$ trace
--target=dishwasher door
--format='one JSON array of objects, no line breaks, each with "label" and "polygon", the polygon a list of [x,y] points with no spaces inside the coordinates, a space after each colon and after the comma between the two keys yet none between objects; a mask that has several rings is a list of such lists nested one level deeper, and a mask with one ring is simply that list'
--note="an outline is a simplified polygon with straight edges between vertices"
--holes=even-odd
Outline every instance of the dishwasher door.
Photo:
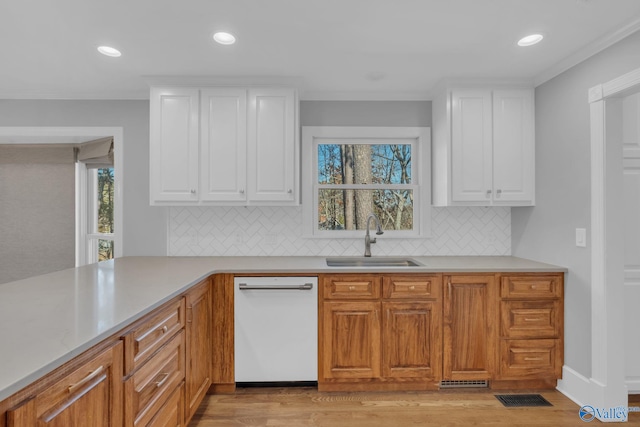
[{"label": "dishwasher door", "polygon": [[234,284],[235,382],[304,382],[317,381],[317,328],[318,286],[317,277],[235,277]]}]

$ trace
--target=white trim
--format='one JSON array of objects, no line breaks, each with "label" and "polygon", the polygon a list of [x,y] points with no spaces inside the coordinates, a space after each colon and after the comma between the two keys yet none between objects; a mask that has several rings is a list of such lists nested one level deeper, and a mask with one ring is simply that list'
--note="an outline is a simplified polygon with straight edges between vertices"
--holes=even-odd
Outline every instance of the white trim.
[{"label": "white trim", "polygon": [[580,406],[589,404],[590,400],[590,395],[589,391],[590,387],[590,382],[588,378],[580,374],[576,371],[565,365],[563,365],[562,379],[558,381],[556,389]]},{"label": "white trim", "polygon": [[70,137],[75,143],[76,139],[93,140],[98,138],[112,136],[114,140],[115,157],[114,162],[115,186],[114,197],[115,207],[114,218],[115,238],[114,257],[123,257],[123,194],[124,178],[123,127],[117,127],[4,127],[0,126],[0,141],[5,143],[12,138],[16,138],[15,143],[23,143],[30,138],[35,138],[34,143],[47,143],[49,137],[51,137],[50,143],[59,143],[61,137]]},{"label": "white trim", "polygon": [[640,89],[640,68],[606,83],[592,87],[588,92],[590,103],[591,158],[591,310],[592,317],[591,328],[592,343],[591,376],[589,384],[590,400],[586,403],[595,407],[608,408],[627,405],[627,388],[624,375],[624,356],[625,324],[621,308],[624,302],[624,287],[622,257],[622,223],[617,216],[622,202],[620,194],[622,170],[622,147],[609,141],[620,140],[615,120],[617,115],[609,113],[619,111],[619,103],[615,98]]},{"label": "white trim", "polygon": [[578,64],[584,61],[632,34],[640,30],[640,18],[636,18],[625,25],[612,32],[605,35],[565,58],[534,77],[533,80],[536,87],[548,81]]},{"label": "white trim", "polygon": [[640,377],[635,376],[637,377],[626,377],[625,380],[625,384],[628,390],[629,394],[636,394],[640,393]]},{"label": "white trim", "polygon": [[386,141],[396,139],[411,140],[413,157],[421,161],[412,165],[413,179],[415,184],[403,186],[414,190],[414,214],[417,209],[418,217],[414,219],[414,231],[396,231],[390,230],[384,233],[386,238],[426,238],[431,236],[431,185],[430,178],[431,156],[430,127],[403,127],[317,126],[302,126],[302,170],[306,171],[302,177],[302,197],[304,233],[305,238],[362,238],[362,230],[354,231],[317,231],[314,212],[317,212],[317,199],[314,191],[308,190],[317,187],[316,182],[317,149],[318,139],[329,139],[333,141],[341,139],[349,140],[378,139]]}]

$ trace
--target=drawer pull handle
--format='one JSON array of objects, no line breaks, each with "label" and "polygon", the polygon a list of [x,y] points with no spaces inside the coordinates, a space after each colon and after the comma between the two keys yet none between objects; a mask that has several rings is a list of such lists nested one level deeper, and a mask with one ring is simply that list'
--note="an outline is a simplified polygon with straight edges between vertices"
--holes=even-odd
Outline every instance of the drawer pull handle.
[{"label": "drawer pull handle", "polygon": [[349,291],[354,291],[356,289],[355,286],[349,286]]},{"label": "drawer pull handle", "polygon": [[414,289],[415,291],[415,286],[413,285],[412,284],[409,288],[409,290],[413,291]]},{"label": "drawer pull handle", "polygon": [[532,322],[540,320],[537,318],[525,318],[524,321],[528,322]]},{"label": "drawer pull handle", "polygon": [[531,285],[530,289],[531,288],[533,290],[535,290],[537,288],[536,285]]},{"label": "drawer pull handle", "polygon": [[539,361],[544,360],[540,357],[525,357],[524,360],[527,361]]},{"label": "drawer pull handle", "polygon": [[68,387],[68,392],[71,393],[75,392],[77,390],[102,374],[104,370],[104,366],[99,366],[98,368],[91,372],[84,378],[78,382]]},{"label": "drawer pull handle", "polygon": [[167,325],[164,325],[161,329],[161,330],[163,334],[167,332],[168,330],[168,329]]},{"label": "drawer pull handle", "polygon": [[159,375],[162,376],[162,379],[155,381],[156,387],[159,388],[163,386],[164,384],[168,379],[170,375],[170,373],[164,373]]}]

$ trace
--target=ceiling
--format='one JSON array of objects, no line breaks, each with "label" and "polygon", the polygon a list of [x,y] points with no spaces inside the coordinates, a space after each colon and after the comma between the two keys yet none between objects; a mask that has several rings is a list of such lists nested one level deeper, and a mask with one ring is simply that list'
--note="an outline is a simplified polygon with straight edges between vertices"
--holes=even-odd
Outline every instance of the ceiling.
[{"label": "ceiling", "polygon": [[[0,69],[0,98],[35,99],[147,99],[149,81],[179,76],[179,80],[216,79],[229,82],[291,82],[300,88],[302,99],[429,99],[429,90],[442,78],[524,79],[538,84],[640,28],[640,0],[175,0],[18,0],[0,2],[0,39],[2,58]],[[232,46],[217,45],[210,36],[220,29],[235,33],[238,42]],[[540,44],[525,48],[515,46],[518,39],[531,33],[541,33],[546,37]],[[121,58],[108,58],[95,51],[99,45],[110,45],[122,51]]]}]

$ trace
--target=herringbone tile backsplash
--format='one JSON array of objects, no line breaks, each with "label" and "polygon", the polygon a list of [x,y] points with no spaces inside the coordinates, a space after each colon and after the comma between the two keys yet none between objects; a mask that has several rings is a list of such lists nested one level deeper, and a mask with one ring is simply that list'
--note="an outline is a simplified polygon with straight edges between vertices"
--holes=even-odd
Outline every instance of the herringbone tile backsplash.
[{"label": "herringbone tile backsplash", "polygon": [[[361,256],[365,247],[362,239],[317,239],[303,238],[302,207],[170,207],[169,212],[169,256]],[[432,208],[431,238],[425,239],[394,239],[381,236],[372,248],[374,255],[448,256],[479,255],[511,255],[511,212],[509,207],[456,207],[452,208]]]}]

